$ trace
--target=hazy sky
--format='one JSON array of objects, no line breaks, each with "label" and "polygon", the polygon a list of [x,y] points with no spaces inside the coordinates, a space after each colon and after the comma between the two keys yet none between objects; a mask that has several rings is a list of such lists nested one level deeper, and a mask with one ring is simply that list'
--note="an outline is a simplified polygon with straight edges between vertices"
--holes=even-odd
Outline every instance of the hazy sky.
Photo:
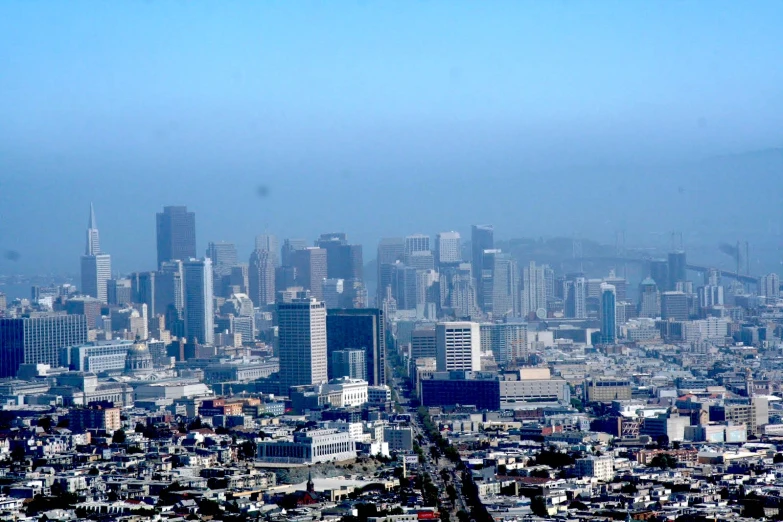
[{"label": "hazy sky", "polygon": [[619,227],[627,230],[628,243],[641,243],[673,227],[709,241],[745,235],[780,246],[780,177],[762,168],[753,180],[767,185],[747,187],[748,198],[762,198],[753,209],[733,208],[747,199],[735,190],[744,182],[742,162],[725,173],[727,184],[715,184],[704,158],[780,147],[783,130],[783,2],[564,1],[456,2],[183,2],[28,2],[0,1],[0,250],[19,251],[19,261],[0,260],[0,272],[78,271],[90,201],[94,201],[104,249],[113,255],[115,270],[150,270],[155,264],[154,213],[166,204],[186,204],[196,212],[199,251],[211,240],[231,240],[246,258],[255,235],[266,228],[280,236],[314,238],[319,232],[341,230],[365,246],[368,261],[380,236],[455,229],[466,232],[473,222],[494,222],[499,237],[581,234],[610,241]]}]

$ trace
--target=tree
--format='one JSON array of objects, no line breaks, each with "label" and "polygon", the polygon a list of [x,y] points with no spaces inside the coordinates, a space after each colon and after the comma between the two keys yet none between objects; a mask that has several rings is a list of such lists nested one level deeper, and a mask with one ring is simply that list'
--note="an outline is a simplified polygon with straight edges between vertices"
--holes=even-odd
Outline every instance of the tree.
[{"label": "tree", "polygon": [[576,409],[576,410],[580,412],[584,412],[585,410],[584,406],[581,400],[577,398],[573,397],[572,397],[570,402],[572,407]]},{"label": "tree", "polygon": [[550,474],[549,473],[546,469],[540,468],[534,470],[530,472],[530,476],[532,477],[541,478],[550,478]]},{"label": "tree", "polygon": [[671,455],[664,453],[662,453],[655,456],[649,463],[648,467],[654,467],[664,469],[677,467],[677,460]]},{"label": "tree", "polygon": [[240,446],[240,457],[246,460],[251,460],[255,458],[256,452],[256,446],[253,442],[248,440],[243,442]]},{"label": "tree", "polygon": [[583,511],[588,510],[589,508],[586,504],[578,500],[574,500],[569,504],[568,509],[573,509]]},{"label": "tree", "polygon": [[100,471],[94,466],[92,467],[91,467],[88,473],[89,475],[94,476],[100,475]]},{"label": "tree", "polygon": [[52,424],[52,420],[49,416],[45,416],[40,418],[37,420],[37,425],[38,427],[42,427],[46,432],[50,432],[51,430]]},{"label": "tree", "polygon": [[668,447],[670,442],[669,439],[668,435],[664,434],[662,434],[657,436],[655,440],[656,444],[660,447]]},{"label": "tree", "polygon": [[139,423],[136,424],[135,429],[134,431],[137,433],[142,433],[142,435],[145,431],[145,425],[139,422]]},{"label": "tree", "polygon": [[548,517],[549,514],[548,511],[545,497],[539,495],[535,495],[531,501],[531,510],[534,515],[541,517]]},{"label": "tree", "polygon": [[778,463],[783,463],[783,454],[781,453],[776,453],[773,458],[773,463],[777,464]]},{"label": "tree", "polygon": [[112,442],[116,444],[123,444],[126,440],[126,434],[124,430],[122,429],[117,429],[113,434],[112,438]]}]

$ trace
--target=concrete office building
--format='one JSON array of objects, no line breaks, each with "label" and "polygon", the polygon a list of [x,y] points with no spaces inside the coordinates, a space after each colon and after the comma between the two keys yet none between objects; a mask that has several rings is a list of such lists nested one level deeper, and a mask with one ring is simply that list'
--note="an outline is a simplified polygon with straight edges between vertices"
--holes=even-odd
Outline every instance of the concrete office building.
[{"label": "concrete office building", "polygon": [[167,325],[170,316],[169,311],[174,310],[177,316],[181,317],[184,307],[184,285],[183,264],[181,260],[172,260],[161,263],[159,271],[155,275],[154,294],[155,298],[154,312],[167,315]]},{"label": "concrete office building", "polygon": [[88,330],[86,317],[79,315],[48,315],[36,317],[0,319],[0,378],[7,377],[15,377],[21,364],[34,364],[43,363],[55,367],[59,365],[61,350],[65,347],[87,343]]},{"label": "concrete office building", "polygon": [[424,327],[413,330],[411,337],[411,359],[415,360],[421,358],[437,358],[437,345],[436,330],[433,324],[433,327]]},{"label": "concrete office building", "polygon": [[641,282],[639,288],[639,317],[642,318],[653,318],[652,319],[660,317],[661,310],[660,301],[660,293],[658,290],[656,283],[652,278],[648,277]]},{"label": "concrete office building", "polygon": [[349,432],[341,432],[336,429],[310,429],[293,433],[293,441],[270,441],[260,442],[257,447],[257,460],[264,462],[299,464],[313,464],[323,462],[332,462],[348,460],[356,458],[356,450],[355,443]]},{"label": "concrete office building", "polygon": [[83,372],[91,372],[97,374],[112,371],[122,371],[125,367],[126,358],[128,351],[133,345],[133,341],[127,340],[111,340],[107,341],[96,341],[69,347],[63,350],[64,359],[60,363],[74,371]]},{"label": "concrete office building", "polygon": [[628,379],[607,377],[605,378],[599,377],[595,378],[587,379],[584,384],[585,398],[587,402],[597,402],[610,403],[616,400],[631,400],[631,384]]},{"label": "concrete office building", "polygon": [[210,258],[212,262],[213,273],[217,282],[221,277],[229,275],[232,267],[236,265],[238,260],[236,246],[232,243],[224,242],[209,242],[206,252],[206,257]]},{"label": "concrete office building", "polygon": [[214,323],[212,269],[210,258],[202,259],[190,259],[183,263],[184,286],[184,325],[185,337],[191,342],[197,341],[202,344],[210,345],[214,344]]},{"label": "concrete office building", "polygon": [[276,306],[278,321],[278,336],[280,367],[280,379],[283,393],[287,395],[289,387],[322,383],[328,380],[326,309],[323,303],[312,297],[291,298],[290,302],[278,302]]},{"label": "concrete office building", "polygon": [[462,262],[461,239],[459,232],[450,231],[452,232],[442,232],[437,234],[435,247],[436,255],[436,263],[438,266],[458,264]]},{"label": "concrete office building", "polygon": [[159,268],[165,261],[190,259],[197,257],[196,246],[195,213],[187,211],[187,206],[166,206],[161,213],[156,214],[157,259]]},{"label": "concrete office building", "polygon": [[312,296],[323,302],[323,287],[322,282],[327,276],[327,254],[326,250],[318,247],[306,247],[306,248],[295,250],[290,254],[291,264],[295,269],[295,275],[297,286],[300,286],[310,291]]},{"label": "concrete office building", "polygon": [[132,302],[132,291],[130,279],[123,278],[121,279],[111,279],[107,281],[107,303],[111,305],[124,305]]},{"label": "concrete office building", "polygon": [[551,378],[549,368],[521,368],[518,374],[518,378],[505,378],[499,381],[501,409],[516,409],[534,407],[547,403],[558,403],[566,405],[570,404],[570,387],[567,380],[560,378]]},{"label": "concrete office building", "polygon": [[255,250],[265,251],[269,253],[275,267],[280,266],[280,246],[278,238],[274,235],[266,233],[255,236]]},{"label": "concrete office building", "polygon": [[275,260],[270,251],[256,249],[250,256],[248,272],[249,295],[253,303],[257,307],[265,307],[274,303],[275,299],[276,286],[275,275]]},{"label": "concrete office building", "polygon": [[678,291],[669,291],[661,293],[661,318],[664,320],[687,321],[689,317],[688,308],[688,301],[687,296],[684,292]]},{"label": "concrete office building", "polygon": [[479,324],[474,322],[445,322],[437,324],[436,329],[437,357],[437,371],[452,371],[459,370],[480,371],[480,355],[481,345]]}]

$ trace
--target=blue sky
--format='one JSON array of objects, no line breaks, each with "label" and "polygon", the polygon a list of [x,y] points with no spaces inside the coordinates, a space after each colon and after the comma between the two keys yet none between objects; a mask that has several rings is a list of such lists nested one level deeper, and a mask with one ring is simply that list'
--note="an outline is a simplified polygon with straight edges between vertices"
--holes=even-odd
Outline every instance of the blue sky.
[{"label": "blue sky", "polygon": [[[500,237],[583,234],[611,238],[619,225],[640,237],[651,231],[644,217],[660,211],[661,198],[618,198],[612,209],[594,202],[626,183],[621,195],[656,188],[655,177],[706,157],[780,147],[783,118],[783,2],[543,2],[183,2],[6,2],[0,3],[0,248],[20,251],[21,262],[0,261],[0,272],[76,271],[83,246],[88,204],[94,200],[104,246],[121,272],[154,267],[154,212],[165,204],[187,204],[197,212],[199,249],[210,240],[235,240],[248,256],[253,236],[267,228],[281,236],[314,238],[321,231],[343,229],[371,253],[379,236],[454,229],[466,231],[472,222],[495,222]],[[697,220],[689,213],[663,217],[657,228],[685,228]],[[694,190],[685,206],[696,207],[703,198]],[[268,197],[258,198],[257,186],[268,186]]]}]

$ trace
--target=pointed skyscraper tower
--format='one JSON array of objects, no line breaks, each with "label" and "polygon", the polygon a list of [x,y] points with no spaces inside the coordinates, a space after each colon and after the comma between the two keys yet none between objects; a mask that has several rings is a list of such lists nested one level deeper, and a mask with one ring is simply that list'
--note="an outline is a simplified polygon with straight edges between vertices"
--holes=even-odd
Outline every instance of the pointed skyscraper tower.
[{"label": "pointed skyscraper tower", "polygon": [[90,213],[87,232],[87,241],[85,254],[90,256],[99,254],[101,253],[100,248],[99,233],[97,227],[97,221],[96,223],[94,208],[92,203],[90,203]]},{"label": "pointed skyscraper tower", "polygon": [[85,295],[97,298],[103,302],[107,302],[107,282],[111,277],[111,259],[110,255],[101,253],[99,238],[99,234],[93,206],[91,202],[90,207],[90,213],[87,232],[87,239],[85,253],[81,258],[81,280],[82,282],[81,293]]}]

